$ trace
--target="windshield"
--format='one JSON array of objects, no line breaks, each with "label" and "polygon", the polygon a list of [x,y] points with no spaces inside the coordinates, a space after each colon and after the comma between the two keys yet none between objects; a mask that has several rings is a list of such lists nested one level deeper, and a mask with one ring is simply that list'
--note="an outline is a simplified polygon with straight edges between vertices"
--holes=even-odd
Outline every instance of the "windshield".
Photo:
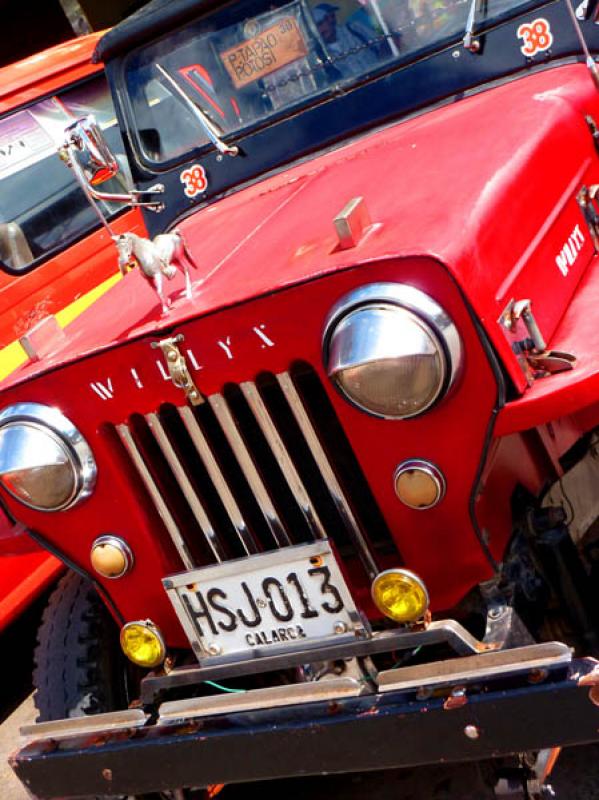
[{"label": "windshield", "polygon": [[[464,35],[471,0],[338,0],[334,3],[300,0],[275,7],[265,0],[246,0],[221,9],[129,56],[126,68],[127,87],[142,151],[149,161],[166,162],[210,141],[189,104],[195,104],[223,136],[267,122],[273,117],[290,112],[295,105],[334,91],[342,91],[374,72],[400,61],[405,61],[447,39]],[[488,0],[494,16],[517,4],[514,0]]]}]

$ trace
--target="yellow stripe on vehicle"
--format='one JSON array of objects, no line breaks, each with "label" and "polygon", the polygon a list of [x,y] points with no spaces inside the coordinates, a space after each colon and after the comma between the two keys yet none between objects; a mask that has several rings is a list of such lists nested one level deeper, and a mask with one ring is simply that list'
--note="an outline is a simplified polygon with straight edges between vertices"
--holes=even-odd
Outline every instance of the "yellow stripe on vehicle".
[{"label": "yellow stripe on vehicle", "polygon": [[65,327],[88,308],[114,285],[122,279],[122,274],[118,272],[90,291],[68,305],[63,309],[56,313],[56,318],[61,327]]},{"label": "yellow stripe on vehicle", "polygon": [[[56,313],[55,317],[59,325],[64,328],[86,310],[122,278],[122,274],[118,272]],[[17,339],[0,350],[0,381],[7,377],[19,367],[28,361],[28,357],[20,343]]]}]

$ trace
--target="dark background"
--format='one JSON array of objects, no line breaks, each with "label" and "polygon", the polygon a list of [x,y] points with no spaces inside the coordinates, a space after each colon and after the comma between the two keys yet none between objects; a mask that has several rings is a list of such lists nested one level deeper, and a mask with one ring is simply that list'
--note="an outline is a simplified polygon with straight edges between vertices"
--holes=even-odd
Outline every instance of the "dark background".
[{"label": "dark background", "polygon": [[80,33],[102,30],[115,24],[145,4],[144,0],[62,0],[0,0],[0,66],[4,66],[64,41]]}]

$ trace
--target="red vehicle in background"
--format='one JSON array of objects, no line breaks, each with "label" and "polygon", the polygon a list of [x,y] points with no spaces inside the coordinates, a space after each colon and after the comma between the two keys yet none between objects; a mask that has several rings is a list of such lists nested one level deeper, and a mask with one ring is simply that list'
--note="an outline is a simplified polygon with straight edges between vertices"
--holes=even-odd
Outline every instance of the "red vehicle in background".
[{"label": "red vehicle in background", "polygon": [[[42,323],[42,327],[25,346],[38,347],[55,335],[119,278],[114,245],[69,169],[60,161],[57,152],[62,142],[65,125],[83,114],[93,113],[119,155],[123,150],[111,98],[101,65],[92,64],[91,58],[99,33],[72,40],[0,69],[0,381],[28,358],[19,340]],[[0,508],[0,629],[14,619],[22,609],[60,573],[62,564],[36,545],[20,526],[15,526]],[[104,204],[101,209],[116,232],[133,228],[141,232],[144,225],[137,210],[124,211],[122,205]]]}]

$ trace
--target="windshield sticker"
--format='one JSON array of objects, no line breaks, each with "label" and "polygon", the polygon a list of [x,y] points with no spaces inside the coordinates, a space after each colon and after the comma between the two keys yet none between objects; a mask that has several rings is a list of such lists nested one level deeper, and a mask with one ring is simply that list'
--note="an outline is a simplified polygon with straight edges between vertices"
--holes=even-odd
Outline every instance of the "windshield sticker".
[{"label": "windshield sticker", "polygon": [[0,126],[0,178],[4,178],[41,160],[54,153],[56,148],[53,141],[39,125],[29,112],[25,111],[3,120]]},{"label": "windshield sticker", "polygon": [[185,185],[184,192],[187,197],[192,198],[206,191],[208,184],[206,173],[204,167],[198,164],[195,164],[181,172],[180,181]]},{"label": "windshield sticker", "polygon": [[549,22],[543,18],[537,18],[532,23],[520,25],[517,31],[517,37],[523,40],[524,43],[520,49],[523,55],[530,58],[539,53],[547,50],[553,45],[553,35],[552,35]]},{"label": "windshield sticker", "polygon": [[257,35],[221,53],[220,57],[236,89],[241,88],[297,60],[306,56],[308,52],[304,38],[297,21],[294,17],[289,16],[280,19],[276,24],[266,29]]}]

